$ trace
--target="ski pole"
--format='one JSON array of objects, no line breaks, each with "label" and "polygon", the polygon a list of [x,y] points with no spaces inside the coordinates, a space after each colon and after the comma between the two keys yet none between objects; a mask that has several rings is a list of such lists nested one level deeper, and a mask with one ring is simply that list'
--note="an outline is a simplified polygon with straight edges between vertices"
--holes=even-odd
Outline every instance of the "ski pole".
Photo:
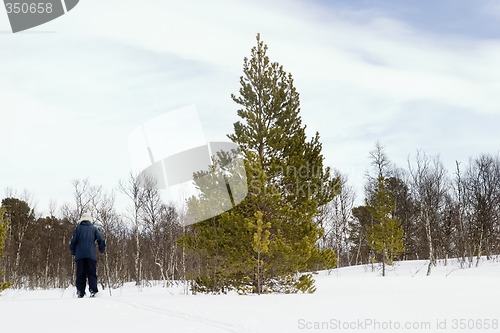
[{"label": "ski pole", "polygon": [[110,296],[112,296],[111,287],[110,278],[109,267],[108,256],[106,251],[105,253],[105,268],[107,277],[108,287],[109,292]]}]

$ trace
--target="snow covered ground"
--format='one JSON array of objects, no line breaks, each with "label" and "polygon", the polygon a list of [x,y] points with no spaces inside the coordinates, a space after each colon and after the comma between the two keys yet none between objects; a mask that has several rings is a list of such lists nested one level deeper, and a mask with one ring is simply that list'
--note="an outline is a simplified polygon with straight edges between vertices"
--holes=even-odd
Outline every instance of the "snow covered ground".
[{"label": "snow covered ground", "polygon": [[360,266],[337,269],[330,272],[320,272],[316,277],[317,292],[313,294],[247,296],[229,295],[184,295],[182,286],[164,289],[160,286],[138,288],[130,284],[115,290],[110,298],[108,291],[101,291],[95,299],[88,298],[78,299],[74,296],[74,287],[63,290],[7,290],[0,295],[0,326],[2,332],[90,332],[207,332],[392,332],[500,332],[500,258],[492,261],[484,261],[477,267],[462,269],[454,262],[450,262],[445,267],[441,261],[430,277],[425,277],[427,261],[413,261],[398,263],[389,269],[387,278],[380,277],[380,271],[372,271],[370,266]]}]

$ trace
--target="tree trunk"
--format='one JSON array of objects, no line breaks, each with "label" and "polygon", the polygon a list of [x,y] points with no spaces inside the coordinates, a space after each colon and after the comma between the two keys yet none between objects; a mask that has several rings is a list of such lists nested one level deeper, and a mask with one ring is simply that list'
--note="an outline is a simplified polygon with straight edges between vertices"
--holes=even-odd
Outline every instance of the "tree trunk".
[{"label": "tree trunk", "polygon": [[432,242],[432,238],[430,222],[430,218],[426,216],[425,221],[425,229],[427,238],[429,253],[429,260],[430,260],[427,272],[428,277],[431,273],[431,266],[435,266],[436,265],[435,260],[434,250]]},{"label": "tree trunk", "polygon": [[141,281],[140,270],[140,243],[139,232],[139,228],[137,227],[135,238],[136,247],[135,260],[135,268],[136,286],[140,285]]},{"label": "tree trunk", "polygon": [[16,254],[15,264],[14,268],[13,277],[13,281],[15,285],[15,286],[20,287],[19,281],[18,280],[20,264],[21,254],[22,241],[22,237],[20,237],[19,243],[17,247]]},{"label": "tree trunk", "polygon": [[477,268],[479,265],[480,259],[482,255],[482,251],[484,235],[484,230],[481,230],[479,241],[477,248],[476,265]]},{"label": "tree trunk", "polygon": [[430,260],[428,267],[426,275],[429,276],[430,276],[431,272],[431,269],[432,263]]},{"label": "tree trunk", "polygon": [[382,266],[382,276],[385,277],[386,275],[386,270],[387,254],[387,249],[384,249],[383,253]]},{"label": "tree trunk", "polygon": [[260,270],[261,263],[260,260],[260,252],[258,252],[257,255],[257,292],[259,296],[261,293],[261,287]]}]

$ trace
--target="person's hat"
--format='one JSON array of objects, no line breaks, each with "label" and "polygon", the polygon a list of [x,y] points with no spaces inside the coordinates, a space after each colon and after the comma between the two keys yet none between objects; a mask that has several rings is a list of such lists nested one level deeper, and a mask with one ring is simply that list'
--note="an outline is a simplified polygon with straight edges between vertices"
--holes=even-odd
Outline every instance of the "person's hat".
[{"label": "person's hat", "polygon": [[79,222],[87,221],[92,222],[92,217],[90,213],[88,212],[84,212],[81,217]]}]

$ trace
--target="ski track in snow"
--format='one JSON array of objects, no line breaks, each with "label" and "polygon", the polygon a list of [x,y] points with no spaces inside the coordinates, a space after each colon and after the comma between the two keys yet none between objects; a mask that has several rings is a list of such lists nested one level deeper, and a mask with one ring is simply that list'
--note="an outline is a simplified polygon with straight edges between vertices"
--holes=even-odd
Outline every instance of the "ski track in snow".
[{"label": "ski track in snow", "polygon": [[189,321],[193,322],[200,323],[232,333],[258,333],[255,331],[251,331],[230,323],[204,318],[200,316],[191,315],[183,312],[178,312],[170,310],[163,309],[156,307],[136,302],[127,302],[121,299],[109,298],[112,301],[127,305],[140,310],[178,318]]}]

